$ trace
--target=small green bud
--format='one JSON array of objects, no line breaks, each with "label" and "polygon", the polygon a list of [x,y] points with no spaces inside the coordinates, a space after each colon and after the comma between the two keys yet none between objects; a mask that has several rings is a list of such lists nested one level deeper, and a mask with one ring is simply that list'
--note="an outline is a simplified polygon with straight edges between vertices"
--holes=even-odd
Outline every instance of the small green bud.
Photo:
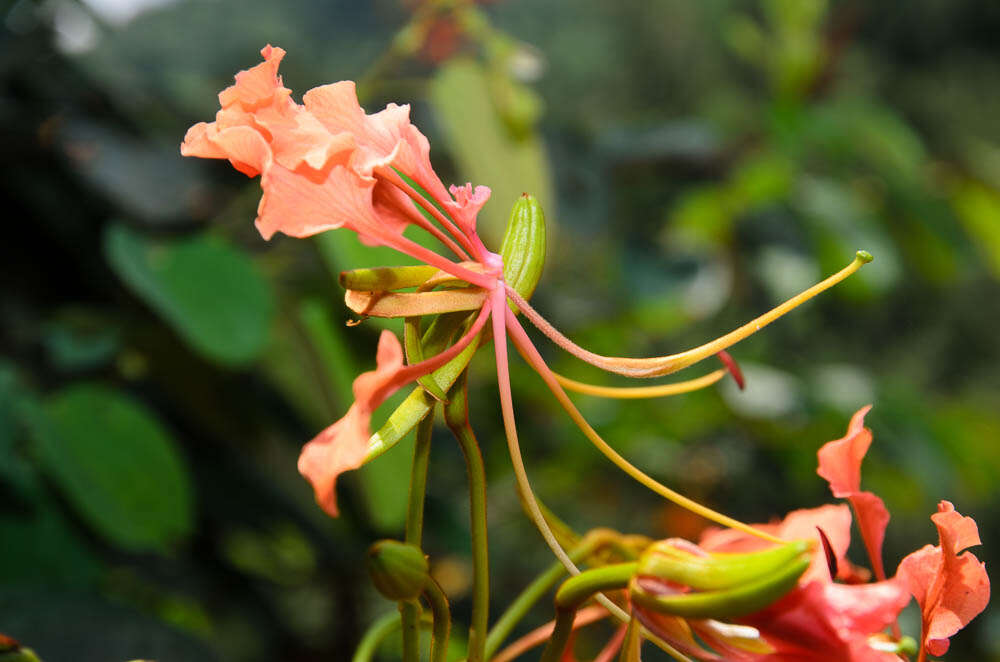
[{"label": "small green bud", "polygon": [[370,575],[378,591],[389,600],[399,601],[416,599],[422,592],[429,578],[429,564],[422,550],[414,545],[391,540],[382,540],[372,545],[368,551],[367,564]]},{"label": "small green bud", "polygon": [[640,558],[637,575],[651,577],[681,585],[699,591],[726,589],[748,583],[776,572],[812,550],[813,542],[802,540],[750,553],[709,553],[686,541],[670,539],[651,544]]},{"label": "small green bud", "polygon": [[546,250],[546,231],[544,213],[536,198],[525,192],[514,204],[502,243],[500,253],[504,260],[503,275],[506,282],[512,287],[526,300],[530,298],[540,279],[544,265]]}]

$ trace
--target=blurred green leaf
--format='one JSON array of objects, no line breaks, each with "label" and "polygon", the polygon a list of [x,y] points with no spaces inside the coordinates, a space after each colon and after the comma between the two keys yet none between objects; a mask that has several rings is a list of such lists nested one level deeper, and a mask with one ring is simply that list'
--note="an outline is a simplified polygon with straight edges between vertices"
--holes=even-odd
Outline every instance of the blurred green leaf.
[{"label": "blurred green leaf", "polygon": [[244,364],[258,357],[267,342],[274,309],[271,291],[252,260],[237,249],[217,237],[205,235],[174,241],[161,241],[149,239],[122,225],[112,225],[105,237],[105,249],[109,263],[131,290],[158,312],[194,349],[207,358],[226,365]]},{"label": "blurred green leaf", "polygon": [[37,431],[36,440],[39,462],[76,510],[97,532],[116,545],[131,550],[159,550],[187,535],[193,527],[193,501],[189,476],[173,440],[151,411],[125,394],[99,385],[82,384],[65,389],[46,402],[45,410],[51,419],[52,426]]},{"label": "blurred green leaf", "polygon": [[102,570],[101,565],[71,529],[65,519],[48,505],[39,505],[32,514],[25,516],[0,516],[0,538],[3,542],[3,561],[0,565],[0,583],[6,586],[18,585],[35,586],[61,586],[73,588],[92,587],[98,580]]},{"label": "blurred green leaf", "polygon": [[967,231],[984,254],[987,264],[995,276],[1000,278],[1000,193],[981,184],[969,181],[958,188],[953,197],[952,202]]},{"label": "blurred green leaf", "polygon": [[488,184],[492,190],[491,200],[480,213],[479,229],[490,245],[497,247],[508,218],[510,207],[524,191],[533,194],[548,212],[550,234],[554,230],[552,219],[559,218],[554,208],[556,202],[551,185],[548,163],[540,141],[535,133],[519,128],[517,137],[511,133],[494,100],[496,84],[483,66],[469,59],[453,59],[439,70],[430,87],[430,100],[443,126],[449,150],[456,160],[460,176],[469,178],[474,184]]}]

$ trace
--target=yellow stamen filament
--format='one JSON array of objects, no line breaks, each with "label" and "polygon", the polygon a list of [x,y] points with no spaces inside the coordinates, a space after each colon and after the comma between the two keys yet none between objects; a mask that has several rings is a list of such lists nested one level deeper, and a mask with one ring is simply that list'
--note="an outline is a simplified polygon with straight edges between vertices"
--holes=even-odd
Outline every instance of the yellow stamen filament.
[{"label": "yellow stamen filament", "polygon": [[687,381],[653,386],[633,387],[614,387],[595,385],[574,380],[553,372],[556,379],[564,388],[570,391],[600,397],[615,399],[641,399],[662,397],[686,393],[704,388],[716,383],[725,377],[729,372],[724,369],[720,369],[704,376]]},{"label": "yellow stamen filament", "polygon": [[586,420],[573,404],[537,351],[531,343],[511,310],[507,309],[506,314],[507,328],[516,348],[525,360],[531,365],[547,384],[559,403],[573,421],[597,449],[624,472],[638,482],[662,497],[704,518],[726,527],[738,530],[777,544],[782,544],[787,542],[749,525],[711,509],[663,485],[630,463],[607,443]]},{"label": "yellow stamen filament", "polygon": [[744,339],[820,293],[844,280],[873,258],[868,252],[858,251],[855,258],[848,266],[762,315],[727,334],[701,346],[679,353],[667,356],[646,358],[609,357],[596,354],[576,345],[556,329],[511,288],[507,287],[507,294],[531,322],[557,344],[579,358],[608,371],[632,377],[645,378],[665,375],[680,370],[719,352]]}]

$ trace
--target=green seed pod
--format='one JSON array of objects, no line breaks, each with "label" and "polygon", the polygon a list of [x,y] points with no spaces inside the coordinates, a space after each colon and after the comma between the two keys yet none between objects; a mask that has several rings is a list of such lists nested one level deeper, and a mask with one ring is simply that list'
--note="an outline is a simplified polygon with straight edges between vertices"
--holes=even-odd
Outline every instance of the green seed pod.
[{"label": "green seed pod", "polygon": [[801,540],[755,552],[745,553],[708,553],[685,541],[665,540],[651,545],[643,554],[640,559],[637,575],[652,577],[689,587],[698,591],[719,590],[741,585],[771,574],[812,551],[813,542]]},{"label": "green seed pod", "polygon": [[544,213],[536,198],[525,192],[514,204],[502,243],[500,253],[504,261],[503,273],[505,281],[511,286],[526,300],[530,298],[540,279],[545,260],[546,248],[546,231]]},{"label": "green seed pod", "polygon": [[399,601],[416,599],[422,592],[429,579],[429,567],[427,559],[422,550],[414,545],[391,540],[382,540],[372,545],[368,551],[367,564],[370,575],[378,591],[389,600]]},{"label": "green seed pod", "polygon": [[775,602],[795,587],[799,579],[809,566],[811,560],[809,554],[803,554],[779,569],[750,581],[722,590],[660,594],[652,587],[644,584],[642,577],[637,575],[629,584],[630,599],[637,608],[688,618],[732,619],[756,612]]}]

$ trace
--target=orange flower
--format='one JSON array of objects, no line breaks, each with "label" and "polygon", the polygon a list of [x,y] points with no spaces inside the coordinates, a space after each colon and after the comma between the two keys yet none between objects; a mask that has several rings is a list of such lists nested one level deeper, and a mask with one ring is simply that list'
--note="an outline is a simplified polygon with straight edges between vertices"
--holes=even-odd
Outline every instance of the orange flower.
[{"label": "orange flower", "polygon": [[971,552],[959,553],[966,548],[981,544],[976,523],[972,518],[960,515],[949,501],[940,501],[937,514],[930,516],[938,531],[940,544],[936,546],[929,545],[906,556],[899,565],[897,574],[906,584],[920,606],[922,614],[922,637],[923,643],[920,660],[924,660],[927,653],[937,656],[945,654],[949,647],[949,637],[955,634],[986,608],[990,593],[990,584],[984,565]]},{"label": "orange flower", "polygon": [[885,579],[882,557],[882,549],[885,532],[890,516],[882,500],[873,493],[860,490],[860,471],[861,463],[872,441],[871,431],[864,427],[864,416],[872,409],[870,405],[856,412],[851,420],[845,437],[826,443],[818,452],[819,463],[817,473],[828,481],[834,497],[848,499],[854,509],[862,537],[877,580]]}]

